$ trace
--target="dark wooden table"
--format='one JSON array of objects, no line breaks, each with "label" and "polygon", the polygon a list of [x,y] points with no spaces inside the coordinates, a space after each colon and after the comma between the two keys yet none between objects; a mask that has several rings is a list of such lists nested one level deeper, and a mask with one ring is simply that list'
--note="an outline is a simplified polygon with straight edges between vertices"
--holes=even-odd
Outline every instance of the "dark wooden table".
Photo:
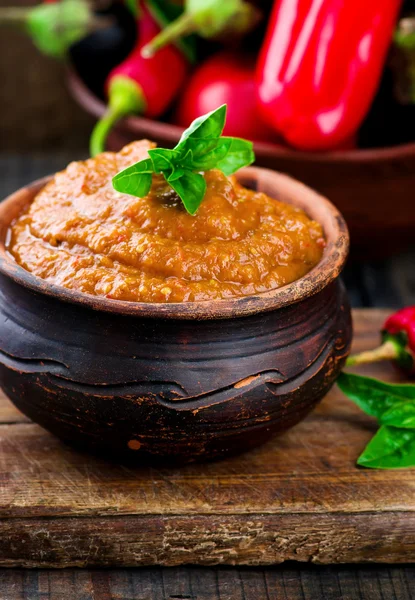
[{"label": "dark wooden table", "polygon": [[[264,568],[225,567],[205,568],[194,567],[91,570],[80,569],[50,570],[0,569],[0,600],[233,600],[393,600],[415,600],[415,566],[355,565],[319,566],[293,563],[285,563],[276,567]],[[386,307],[394,308],[409,303],[415,303],[415,251],[379,262],[348,265],[344,277],[353,306]],[[51,156],[45,155],[36,157],[0,156],[0,198],[28,182],[64,167],[73,156],[58,154]]]},{"label": "dark wooden table", "polygon": [[185,567],[177,568],[159,568],[104,570],[66,570],[62,571],[14,570],[0,572],[0,596],[2,600],[321,600],[413,600],[415,596],[415,567],[378,567],[374,566],[350,567],[346,566],[322,567],[300,565],[292,563],[272,568],[234,568],[230,567],[206,568]]}]

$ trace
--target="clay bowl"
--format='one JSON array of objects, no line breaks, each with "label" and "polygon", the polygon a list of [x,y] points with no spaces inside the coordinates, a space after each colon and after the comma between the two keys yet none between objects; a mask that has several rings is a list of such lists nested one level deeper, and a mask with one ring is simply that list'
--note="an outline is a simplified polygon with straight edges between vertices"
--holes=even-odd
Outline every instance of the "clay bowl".
[{"label": "clay bowl", "polygon": [[[396,147],[326,153],[311,153],[299,152],[275,144],[255,143],[256,165],[281,171],[297,178],[327,197],[336,205],[345,218],[350,231],[353,255],[360,259],[383,257],[396,253],[406,246],[414,242],[415,214],[413,207],[413,196],[410,192],[415,186],[415,143],[405,144]],[[116,151],[135,139],[147,138],[155,141],[162,147],[172,147],[177,143],[183,129],[172,124],[143,118],[132,117],[118,123],[108,141],[108,148]],[[88,112],[98,118],[105,112],[104,102],[94,95],[72,70],[68,78],[70,91],[79,104]]]},{"label": "clay bowl", "polygon": [[47,180],[38,181],[18,191],[0,204],[0,385],[19,409],[32,419],[67,442],[80,447],[139,462],[149,458],[180,462],[213,459],[250,449],[299,422],[329,390],[345,362],[352,336],[350,311],[344,287],[339,278],[348,253],[348,232],[342,216],[325,198],[287,176],[259,168],[247,168],[238,175],[243,184],[303,208],[324,227],[327,244],[322,260],[310,273],[290,285],[258,295],[230,300],[168,304],[131,303],[90,296],[51,285],[27,272],[15,263],[5,250],[5,240],[10,223],[33,198]]}]

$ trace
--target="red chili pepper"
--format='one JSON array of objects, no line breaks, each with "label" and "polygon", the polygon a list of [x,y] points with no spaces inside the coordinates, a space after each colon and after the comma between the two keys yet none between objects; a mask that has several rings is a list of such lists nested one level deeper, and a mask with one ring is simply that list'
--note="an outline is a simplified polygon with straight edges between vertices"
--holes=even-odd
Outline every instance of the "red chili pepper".
[{"label": "red chili pepper", "polygon": [[179,102],[175,121],[185,127],[197,117],[213,110],[223,104],[227,104],[227,117],[224,131],[225,135],[242,137],[253,140],[275,141],[276,136],[264,122],[258,112],[256,103],[255,88],[255,61],[251,57],[229,52],[220,52],[210,57],[198,66],[187,82]]},{"label": "red chili pepper", "polygon": [[307,150],[325,150],[335,147],[355,134],[366,114],[376,92],[402,0],[276,0],[269,22],[267,33],[260,54],[257,71],[259,101],[263,114],[270,126],[294,147]]},{"label": "red chili pepper", "polygon": [[411,306],[402,309],[390,316],[386,321],[382,330],[382,345],[373,350],[350,356],[347,361],[348,366],[375,362],[381,360],[394,360],[402,370],[409,375],[415,376],[415,306]]},{"label": "red chili pepper", "polygon": [[188,63],[182,52],[174,46],[170,45],[164,48],[152,58],[146,58],[142,56],[141,51],[144,45],[152,39],[161,29],[144,3],[142,3],[138,27],[138,38],[137,45],[125,60],[109,74],[106,84],[108,99],[108,111],[95,127],[91,137],[90,148],[92,157],[104,150],[106,138],[114,123],[121,118],[134,113],[142,114],[148,117],[158,117],[166,110],[184,83]]}]

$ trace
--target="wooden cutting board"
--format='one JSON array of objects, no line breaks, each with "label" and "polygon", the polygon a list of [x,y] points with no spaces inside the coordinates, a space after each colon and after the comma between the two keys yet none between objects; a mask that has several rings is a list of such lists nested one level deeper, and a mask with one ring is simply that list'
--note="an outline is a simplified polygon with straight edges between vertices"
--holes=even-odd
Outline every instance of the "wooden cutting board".
[{"label": "wooden cutting board", "polygon": [[[360,469],[355,466],[356,459],[376,429],[376,424],[334,388],[311,415],[293,429],[254,452],[220,462],[172,469],[120,466],[74,451],[20,414],[3,396],[0,401],[0,565],[34,567],[166,565],[195,564],[232,564],[265,565],[291,560],[327,563],[372,561],[395,563],[415,561],[415,469],[389,471]],[[378,331],[388,311],[358,310],[354,312],[355,335],[354,351],[378,344]],[[391,365],[361,367],[359,372],[397,382],[399,375]]]}]

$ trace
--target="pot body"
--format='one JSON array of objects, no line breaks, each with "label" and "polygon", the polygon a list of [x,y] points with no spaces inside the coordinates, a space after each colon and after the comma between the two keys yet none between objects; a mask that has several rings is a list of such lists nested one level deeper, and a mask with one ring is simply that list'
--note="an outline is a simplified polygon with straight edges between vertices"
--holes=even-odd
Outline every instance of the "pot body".
[{"label": "pot body", "polygon": [[328,391],[343,365],[349,350],[352,335],[350,310],[342,282],[337,279],[317,294],[294,304],[265,313],[246,317],[217,320],[180,320],[149,318],[100,312],[35,292],[1,275],[0,280],[0,385],[19,409],[34,421],[69,443],[115,457],[132,458],[136,461],[159,458],[180,462],[218,458],[255,447],[277,432],[286,430],[302,419]]}]

